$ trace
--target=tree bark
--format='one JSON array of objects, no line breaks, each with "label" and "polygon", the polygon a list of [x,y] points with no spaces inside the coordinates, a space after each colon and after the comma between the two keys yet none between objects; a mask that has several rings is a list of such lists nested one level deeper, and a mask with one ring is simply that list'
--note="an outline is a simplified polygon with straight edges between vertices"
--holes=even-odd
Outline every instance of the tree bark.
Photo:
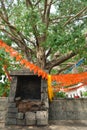
[{"label": "tree bark", "polygon": [[69,53],[64,55],[64,56],[59,57],[59,58],[54,60],[54,59],[47,64],[46,65],[46,69],[49,69],[49,73],[53,67],[57,66],[71,58],[77,54],[78,53],[73,52],[69,52]]},{"label": "tree bark", "polygon": [[44,69],[45,67],[46,60],[45,57],[45,52],[43,47],[39,47],[39,49],[38,47],[36,52],[37,58],[37,64],[40,68]]}]

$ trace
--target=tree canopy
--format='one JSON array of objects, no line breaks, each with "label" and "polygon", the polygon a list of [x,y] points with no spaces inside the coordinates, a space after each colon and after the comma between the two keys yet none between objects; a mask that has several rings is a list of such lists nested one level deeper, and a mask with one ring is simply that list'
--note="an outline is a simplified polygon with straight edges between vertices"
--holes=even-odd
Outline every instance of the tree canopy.
[{"label": "tree canopy", "polygon": [[28,59],[30,61],[39,66],[43,69],[47,69],[50,71],[56,66],[60,67],[58,73],[70,66],[67,62],[68,61],[72,58],[77,60],[81,57],[85,57],[86,59],[86,51],[87,43],[86,45],[87,33],[87,0],[1,0],[0,3],[0,38],[5,41],[5,42],[11,46],[12,46],[17,50],[22,53],[22,55]]}]

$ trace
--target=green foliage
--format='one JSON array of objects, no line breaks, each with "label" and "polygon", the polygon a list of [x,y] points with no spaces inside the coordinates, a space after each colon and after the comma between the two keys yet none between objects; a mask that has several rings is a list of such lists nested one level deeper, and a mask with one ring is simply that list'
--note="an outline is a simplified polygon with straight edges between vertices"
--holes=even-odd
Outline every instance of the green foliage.
[{"label": "green foliage", "polygon": [[10,88],[10,84],[7,80],[3,83],[0,82],[0,97],[4,96],[8,97]]},{"label": "green foliage", "polygon": [[2,80],[2,76],[4,76],[3,82],[0,82],[0,96],[8,96],[10,88],[10,80],[9,82],[5,72],[4,68],[3,68],[5,64],[7,67],[7,71],[10,72],[11,70],[20,69],[20,65],[18,64],[16,64],[15,60],[10,57],[8,53],[6,53],[4,49],[0,49],[0,80]]},{"label": "green foliage", "polygon": [[66,96],[65,92],[59,91],[60,92],[56,92],[55,97],[60,98],[65,98]]},{"label": "green foliage", "polygon": [[[86,28],[87,24],[87,19],[84,19],[80,20],[77,16],[77,19],[70,21],[72,22],[65,26],[64,25],[68,19],[72,16],[76,15],[79,12],[87,5],[87,1],[85,0],[67,0],[63,2],[62,1],[58,1],[56,2],[53,0],[53,5],[56,11],[50,14],[49,22],[50,22],[48,29],[46,31],[46,27],[45,23],[43,23],[40,10],[43,10],[44,6],[44,1],[41,1],[40,4],[40,9],[39,11],[38,6],[34,6],[31,8],[27,8],[24,0],[19,1],[13,2],[11,6],[10,5],[11,1],[6,1],[7,8],[7,12],[9,16],[9,21],[16,27],[18,31],[22,32],[26,38],[34,37],[33,27],[36,27],[36,31],[37,35],[41,35],[45,32],[47,37],[46,41],[44,43],[40,43],[45,47],[43,48],[48,49],[51,45],[52,49],[51,55],[54,55],[55,52],[58,51],[63,54],[68,52],[71,50],[76,51],[77,49],[80,53],[79,54],[84,56],[84,52],[80,51],[83,46],[84,48],[85,43],[85,39],[83,33],[82,35],[82,31]],[[56,23],[57,22],[51,23],[51,19],[55,19],[58,18],[60,22]],[[8,41],[8,36],[7,38],[2,34],[3,39]],[[32,1],[33,5],[35,5],[36,1]],[[6,25],[7,30],[9,30],[7,26]],[[7,42],[10,43],[12,42]],[[29,44],[28,45],[29,47]]]},{"label": "green foliage", "polygon": [[[47,29],[45,22],[44,23],[42,19],[42,15],[44,12],[44,2],[45,1],[41,0],[39,4],[41,6],[35,6],[36,1],[34,0],[32,2],[33,5],[32,8],[26,6],[25,0],[16,0],[10,1],[12,0],[6,0],[5,2],[4,0],[6,7],[6,13],[8,14],[9,23],[5,23],[2,19],[0,22],[0,25],[4,25],[4,29],[6,29],[6,31],[10,32],[10,30],[8,26],[10,22],[15,28],[16,28],[18,32],[22,32],[22,34],[27,38],[23,40],[26,41],[26,45],[35,51],[36,49],[36,43],[34,47],[32,47],[33,45],[29,43],[30,42],[26,40],[34,38],[34,41],[36,41],[35,36],[34,34],[36,33],[37,37],[39,36],[43,36],[44,32],[46,36],[46,40],[42,43],[41,41],[40,46],[44,47],[46,52],[51,46],[52,51],[51,49],[50,59],[49,57],[48,60],[53,58],[55,52],[59,51],[60,54],[65,55],[63,54],[70,52],[68,51],[73,51],[76,52],[77,50],[79,55],[73,59],[68,60],[74,62],[83,57],[86,59],[87,59],[86,51],[87,51],[86,47],[83,46],[85,46],[85,36],[83,32],[87,29],[87,18],[83,18],[83,16],[87,16],[87,11],[84,12],[81,16],[82,17],[77,17],[72,20],[65,26],[65,23],[71,18],[77,14],[86,6],[87,6],[87,0],[60,0],[55,2],[55,0],[53,0],[54,5],[53,3],[52,5],[55,9],[55,11],[51,12],[49,18],[49,24]],[[3,66],[4,64],[8,65],[8,71],[14,69],[20,68],[18,64],[15,64],[15,59],[12,59],[4,50],[0,50],[0,72],[1,74],[5,74],[3,70]],[[15,44],[15,40],[12,42],[11,38],[8,37],[6,32],[2,32],[2,30],[0,34],[0,39],[4,40],[10,46]],[[15,32],[13,28],[13,36],[16,36],[19,40],[20,42],[20,37]],[[35,59],[34,63],[36,63],[35,55],[32,54],[32,59]],[[56,72],[56,70],[52,70],[53,72],[51,73],[55,74]],[[35,32],[33,30],[34,27],[36,29]],[[87,64],[87,60],[85,60],[85,64]],[[4,14],[3,10],[0,8],[0,9],[3,13]],[[20,46],[16,46],[19,47],[20,50]],[[0,3],[0,7],[2,6],[1,5]],[[53,21],[51,20],[54,19]],[[84,47],[84,51],[83,50]]]},{"label": "green foliage", "polygon": [[81,94],[85,97],[87,97],[87,91],[86,91]]}]

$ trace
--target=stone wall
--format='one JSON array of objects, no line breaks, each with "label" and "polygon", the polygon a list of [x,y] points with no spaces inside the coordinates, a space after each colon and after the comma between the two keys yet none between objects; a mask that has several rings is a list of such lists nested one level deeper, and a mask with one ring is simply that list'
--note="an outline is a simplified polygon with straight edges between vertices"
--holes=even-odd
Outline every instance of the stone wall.
[{"label": "stone wall", "polygon": [[49,104],[48,99],[47,86],[47,82],[46,80],[41,78],[40,76],[38,79],[38,76],[34,74],[35,73],[29,71],[29,69],[20,69],[22,70],[13,71],[12,70],[10,75],[13,77],[11,82],[10,89],[11,87],[8,99],[8,108],[6,116],[6,125],[26,125],[24,126],[31,125],[48,125],[48,114]]},{"label": "stone wall", "polygon": [[5,123],[5,117],[7,109],[7,100],[8,102],[7,98],[2,97],[4,98],[0,97],[0,128],[4,127]]},{"label": "stone wall", "polygon": [[52,103],[51,101],[49,112],[49,119],[52,120],[87,120],[87,98],[83,99],[62,99],[54,100]]},{"label": "stone wall", "polygon": [[[49,120],[87,120],[87,99],[60,99],[56,100],[55,99],[52,103],[51,101],[49,112]],[[4,127],[5,125],[5,117],[7,109],[8,103],[7,105],[8,99],[6,98],[0,98],[0,128]]]}]

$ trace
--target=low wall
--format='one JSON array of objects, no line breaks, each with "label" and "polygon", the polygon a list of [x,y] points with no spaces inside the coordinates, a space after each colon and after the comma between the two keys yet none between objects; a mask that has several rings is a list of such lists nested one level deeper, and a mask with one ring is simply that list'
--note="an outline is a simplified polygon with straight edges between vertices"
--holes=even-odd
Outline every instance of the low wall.
[{"label": "low wall", "polygon": [[54,101],[50,103],[49,116],[49,120],[87,120],[87,98],[83,99],[62,99],[54,100]]},{"label": "low wall", "polygon": [[5,125],[5,117],[7,109],[7,100],[8,102],[7,98],[2,97],[4,98],[0,97],[0,128],[4,127]]},{"label": "low wall", "polygon": [[[87,99],[57,99],[59,100],[54,100],[50,103],[49,116],[49,120],[54,120],[52,121],[57,120],[87,120]],[[0,128],[4,127],[5,125],[5,117],[7,109],[7,105],[8,99],[6,98],[0,98]]]}]

